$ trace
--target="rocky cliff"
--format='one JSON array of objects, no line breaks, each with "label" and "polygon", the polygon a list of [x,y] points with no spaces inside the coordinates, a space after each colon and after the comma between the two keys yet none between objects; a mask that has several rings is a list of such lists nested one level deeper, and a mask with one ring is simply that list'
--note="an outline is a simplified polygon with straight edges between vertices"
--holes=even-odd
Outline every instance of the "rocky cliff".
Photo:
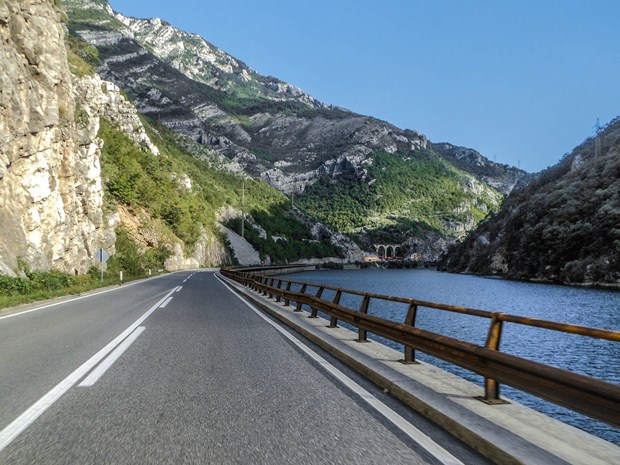
[{"label": "rocky cliff", "polygon": [[456,167],[473,174],[477,179],[496,190],[504,195],[508,195],[513,189],[524,187],[532,179],[531,175],[517,168],[502,164],[499,164],[491,161],[475,150],[470,148],[462,147],[447,143],[436,143],[431,145],[434,150]]},{"label": "rocky cliff", "polygon": [[620,287],[620,119],[615,119],[603,130],[577,147],[557,164],[536,176],[527,187],[515,190],[506,200],[501,210],[469,235],[464,242],[454,247],[443,259],[439,267],[449,271],[494,274],[520,279]]},{"label": "rocky cliff", "polygon": [[[38,270],[52,269],[78,274],[86,273],[95,263],[95,252],[100,247],[114,253],[117,226],[122,222],[128,227],[135,241],[145,248],[164,244],[171,252],[166,264],[170,270],[221,263],[227,253],[220,241],[204,230],[189,252],[181,240],[144,226],[140,218],[143,214],[123,208],[117,209],[112,199],[108,199],[108,207],[104,208],[104,182],[101,164],[103,141],[99,135],[101,117],[110,122],[134,144],[152,157],[159,157],[159,149],[150,139],[136,109],[125,97],[118,86],[99,77],[75,71],[66,47],[65,14],[46,0],[24,1],[8,1],[0,3],[0,32],[3,45],[0,49],[0,141],[0,221],[3,233],[0,239],[0,274],[12,275],[26,268]],[[186,189],[192,182],[185,173],[170,173],[182,179]]]},{"label": "rocky cliff", "polygon": [[[81,274],[90,268],[97,247],[111,247],[114,243],[113,225],[106,222],[102,213],[103,193],[100,174],[99,156],[101,142],[97,138],[97,120],[76,110],[80,102],[85,103],[79,89],[90,86],[85,82],[76,86],[68,65],[61,11],[45,0],[7,0],[0,3],[0,63],[0,199],[0,222],[3,231],[0,237],[0,273],[12,274],[18,270],[18,260],[33,268],[54,269]],[[77,124],[75,116],[84,116]]]}]

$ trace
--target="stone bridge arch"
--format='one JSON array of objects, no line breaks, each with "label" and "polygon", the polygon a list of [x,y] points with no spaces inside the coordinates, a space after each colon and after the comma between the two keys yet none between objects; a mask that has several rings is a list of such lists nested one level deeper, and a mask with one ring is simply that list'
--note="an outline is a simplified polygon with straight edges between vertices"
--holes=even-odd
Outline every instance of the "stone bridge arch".
[{"label": "stone bridge arch", "polygon": [[402,256],[402,244],[374,244],[375,251],[380,258],[387,259],[393,259]]}]

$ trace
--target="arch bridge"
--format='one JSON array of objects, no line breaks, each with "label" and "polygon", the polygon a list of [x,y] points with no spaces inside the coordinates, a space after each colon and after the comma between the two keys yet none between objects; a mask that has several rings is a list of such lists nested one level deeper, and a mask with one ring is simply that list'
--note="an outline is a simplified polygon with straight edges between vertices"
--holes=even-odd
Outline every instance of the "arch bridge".
[{"label": "arch bridge", "polygon": [[402,258],[402,244],[373,244],[377,254],[380,258],[387,259]]}]

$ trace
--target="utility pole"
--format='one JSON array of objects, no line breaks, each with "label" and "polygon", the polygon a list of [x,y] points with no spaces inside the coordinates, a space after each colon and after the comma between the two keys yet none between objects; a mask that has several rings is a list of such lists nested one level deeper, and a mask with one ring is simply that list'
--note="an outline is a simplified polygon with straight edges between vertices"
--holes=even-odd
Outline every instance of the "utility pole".
[{"label": "utility pole", "polygon": [[241,233],[241,237],[244,238],[245,218],[245,179],[243,179],[242,184],[242,218]]},{"label": "utility pole", "polygon": [[602,128],[600,124],[600,120],[601,119],[597,118],[596,123],[594,127],[595,131],[595,158],[597,158],[600,156],[601,148],[601,144],[600,135]]}]

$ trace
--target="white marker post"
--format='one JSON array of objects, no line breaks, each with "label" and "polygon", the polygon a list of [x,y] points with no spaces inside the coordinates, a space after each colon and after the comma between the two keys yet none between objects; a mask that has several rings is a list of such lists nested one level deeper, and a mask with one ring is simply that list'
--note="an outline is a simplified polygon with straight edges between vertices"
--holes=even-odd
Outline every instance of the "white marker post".
[{"label": "white marker post", "polygon": [[123,272],[121,269],[120,274],[120,283],[122,286],[123,282]]}]

